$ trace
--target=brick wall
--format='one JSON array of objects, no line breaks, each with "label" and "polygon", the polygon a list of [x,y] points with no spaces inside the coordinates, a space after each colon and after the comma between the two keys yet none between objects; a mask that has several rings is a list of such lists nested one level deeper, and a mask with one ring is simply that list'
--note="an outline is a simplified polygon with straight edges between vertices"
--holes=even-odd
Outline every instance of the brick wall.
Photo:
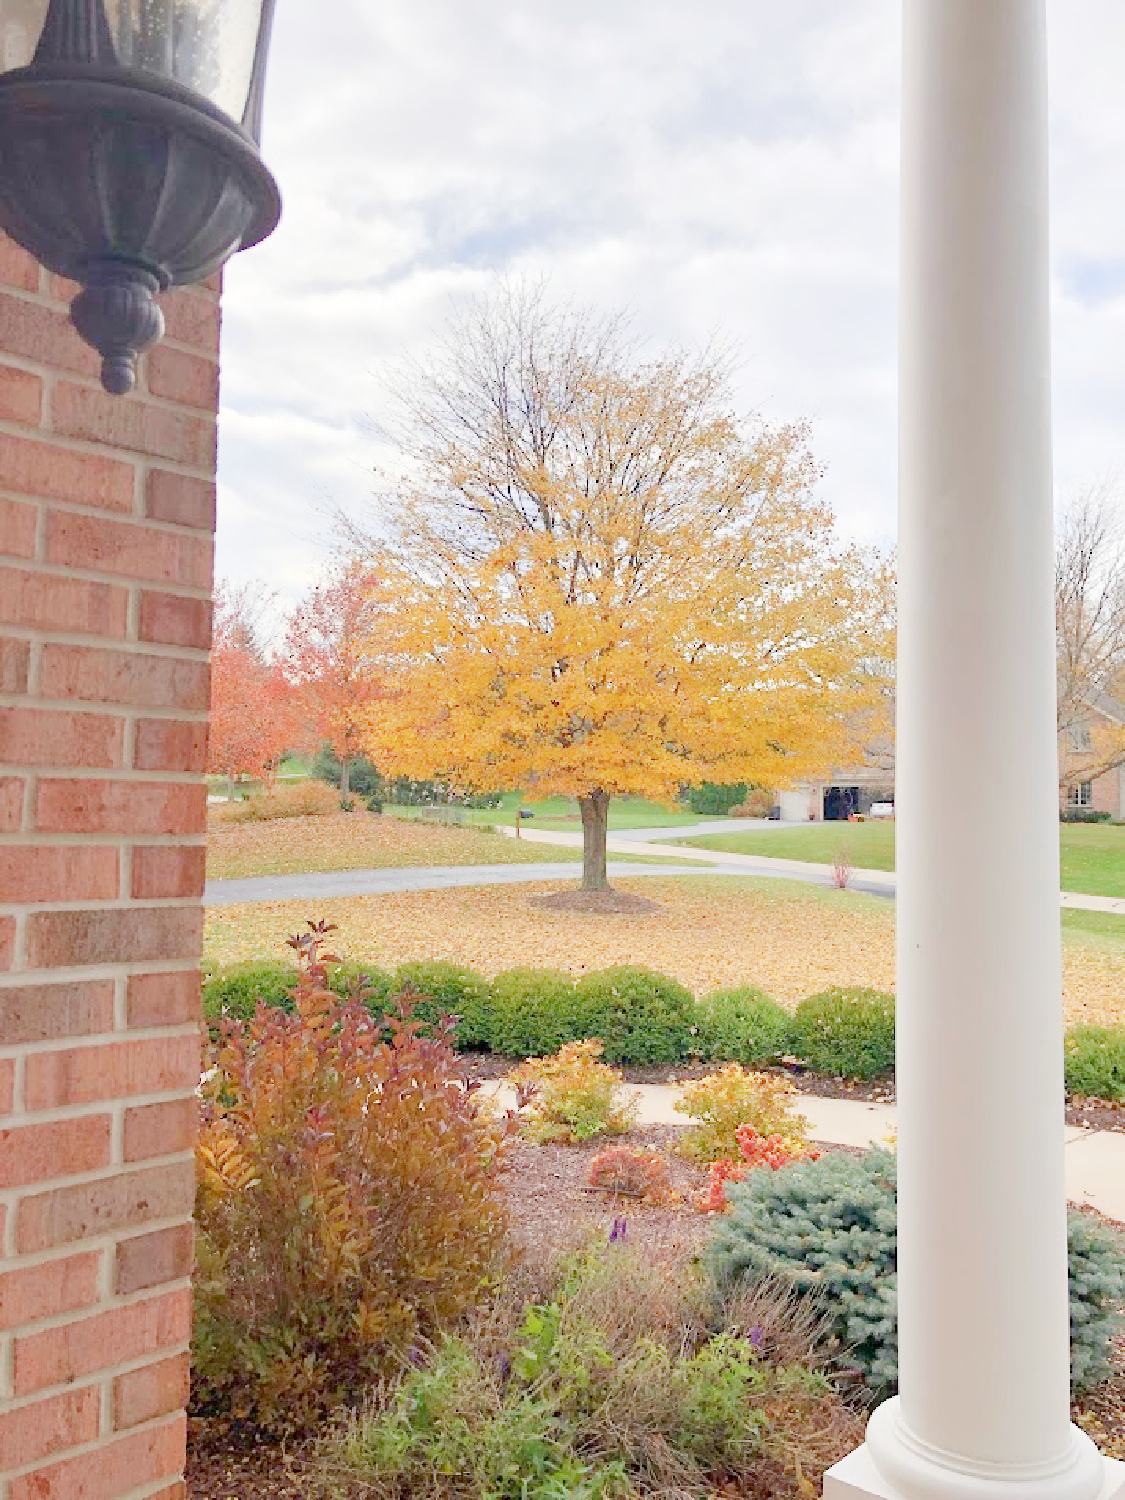
[{"label": "brick wall", "polygon": [[182,1495],[192,1244],[194,1092],[199,1064],[198,1008],[205,787],[219,312],[217,286],[185,290],[163,299],[169,338],[142,361],[138,392],[122,401],[99,390],[97,358],[66,323],[71,289],[0,237],[0,1441],[0,1500],[171,1500]]}]

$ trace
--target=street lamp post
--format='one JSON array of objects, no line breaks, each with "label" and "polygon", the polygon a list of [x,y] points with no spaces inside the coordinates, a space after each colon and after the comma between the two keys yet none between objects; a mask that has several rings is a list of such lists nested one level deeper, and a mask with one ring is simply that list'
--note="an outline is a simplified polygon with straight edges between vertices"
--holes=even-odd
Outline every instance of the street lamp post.
[{"label": "street lamp post", "polygon": [[211,276],[230,256],[270,235],[281,215],[278,189],[258,152],[266,55],[275,0],[5,0],[0,13],[0,227],[50,269],[83,285],[72,305],[71,318],[81,336],[103,355],[102,385],[116,395],[133,389],[137,356],[163,336],[163,321],[154,293]]}]

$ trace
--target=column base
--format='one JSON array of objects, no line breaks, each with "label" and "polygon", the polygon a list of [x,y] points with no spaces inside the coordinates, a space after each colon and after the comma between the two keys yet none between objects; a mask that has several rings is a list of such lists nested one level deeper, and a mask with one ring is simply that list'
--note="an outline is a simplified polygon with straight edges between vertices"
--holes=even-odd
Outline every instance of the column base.
[{"label": "column base", "polygon": [[925,1448],[900,1423],[897,1398],[876,1409],[868,1426],[868,1440],[824,1475],[823,1500],[1125,1500],[1125,1463],[1103,1458],[1089,1438],[1077,1428],[1073,1428],[1072,1460],[1047,1472],[1037,1468],[1023,1474],[997,1466],[965,1465],[963,1460]]}]

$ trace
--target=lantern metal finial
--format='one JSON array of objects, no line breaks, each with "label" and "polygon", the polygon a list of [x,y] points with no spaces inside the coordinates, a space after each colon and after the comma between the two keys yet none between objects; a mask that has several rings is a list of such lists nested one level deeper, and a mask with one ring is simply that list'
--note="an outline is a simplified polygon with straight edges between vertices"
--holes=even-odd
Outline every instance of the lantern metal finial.
[{"label": "lantern metal finial", "polygon": [[[202,280],[219,269],[232,254],[264,239],[281,216],[278,189],[257,150],[265,61],[275,0],[225,0],[222,33],[200,0],[92,0],[51,0],[30,63],[0,74],[0,226],[51,270],[83,284],[70,313],[78,333],[103,355],[102,385],[113,394],[125,394],[135,385],[137,357],[163,335],[163,318],[153,296],[171,286]],[[221,48],[233,34],[238,45],[225,70]]]}]

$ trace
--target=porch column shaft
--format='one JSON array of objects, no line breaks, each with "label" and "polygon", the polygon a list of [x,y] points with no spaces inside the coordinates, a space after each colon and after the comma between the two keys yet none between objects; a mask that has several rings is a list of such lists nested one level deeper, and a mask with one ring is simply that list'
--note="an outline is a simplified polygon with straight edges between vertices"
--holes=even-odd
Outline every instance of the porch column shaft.
[{"label": "porch column shaft", "polygon": [[1111,1481],[1095,1448],[1069,1421],[1069,1403],[1049,380],[1045,0],[904,0],[898,726],[899,1397],[878,1409],[867,1428],[871,1486],[826,1488],[826,1498],[872,1493],[911,1499],[1093,1500]]}]

